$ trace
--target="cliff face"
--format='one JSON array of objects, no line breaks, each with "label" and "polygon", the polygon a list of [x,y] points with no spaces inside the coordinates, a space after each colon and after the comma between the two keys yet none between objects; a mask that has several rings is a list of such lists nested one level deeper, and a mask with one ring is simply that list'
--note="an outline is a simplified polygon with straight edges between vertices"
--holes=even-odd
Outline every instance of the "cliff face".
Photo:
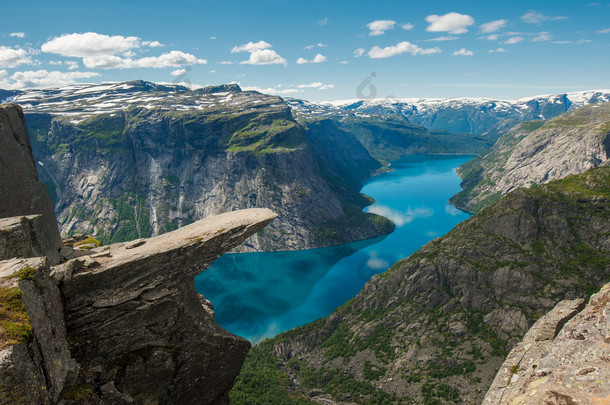
[{"label": "cliff face", "polygon": [[[296,398],[303,394],[325,403],[423,403],[452,403],[460,399],[467,403],[480,403],[510,348],[519,341],[533,322],[563,299],[575,299],[597,291],[607,279],[610,266],[610,168],[603,167],[530,189],[519,189],[502,198],[498,203],[459,225],[445,236],[431,242],[410,257],[397,263],[385,273],[374,277],[357,296],[326,318],[282,334],[255,347],[249,356],[232,396],[239,403],[248,403],[248,393],[265,382],[290,401],[290,393]],[[277,364],[278,372],[259,372],[256,364]]]},{"label": "cliff face", "polygon": [[[358,194],[359,182],[373,174],[380,164],[370,157],[364,148],[354,148],[355,138],[350,133],[331,140],[318,136],[315,148],[305,129],[292,118],[290,109],[281,98],[241,91],[237,85],[220,86],[192,91],[180,86],[163,86],[145,82],[131,82],[118,84],[25,93],[15,99],[24,103],[28,125],[33,135],[33,147],[41,176],[51,191],[62,235],[78,232],[91,233],[106,244],[156,235],[173,230],[207,216],[243,208],[268,208],[280,213],[276,221],[244,244],[241,250],[284,250],[309,248],[348,242],[390,232],[393,228],[390,222],[380,217],[359,212],[369,201]],[[348,180],[323,158],[324,150],[345,147],[353,153],[342,168],[357,175]]]},{"label": "cliff face", "polygon": [[56,263],[59,259],[58,250],[61,245],[61,240],[58,233],[52,206],[45,187],[38,179],[35,162],[32,156],[31,144],[21,108],[17,106],[1,104],[0,109],[0,159],[0,218],[37,214],[44,214],[38,224],[41,237],[38,242],[39,248],[37,252],[39,256],[49,256],[52,261]]},{"label": "cliff face", "polygon": [[[59,238],[56,227],[50,238],[46,207],[50,206],[49,196],[45,193],[34,197],[40,198],[42,214],[0,219],[0,404],[109,403],[227,404],[229,391],[250,346],[246,340],[228,333],[214,322],[212,305],[195,291],[193,278],[225,252],[236,247],[271,222],[277,216],[269,209],[250,209],[210,217],[161,236],[72,253],[76,258],[57,264],[57,247],[53,242]],[[31,170],[16,171],[13,178],[5,180],[3,171],[0,184],[24,184],[27,191],[40,186],[33,164]],[[13,144],[19,140],[28,141],[22,118],[18,131],[0,133],[0,150],[18,150]],[[1,198],[14,197],[13,206],[26,205],[30,200],[19,201],[20,194],[3,194]],[[15,114],[21,112],[17,106],[1,106],[0,113]]]},{"label": "cliff face", "polygon": [[565,404],[604,404],[610,399],[610,350],[608,346],[610,326],[610,284],[606,284],[599,293],[594,294],[586,306],[584,300],[562,301],[551,311],[536,322],[521,342],[512,349],[489,390],[483,402],[484,405],[498,404],[512,404],[516,405],[556,403]]},{"label": "cliff face", "polygon": [[600,103],[586,106],[545,122],[541,121],[533,121],[520,124],[506,132],[489,151],[461,166],[458,171],[463,180],[463,191],[452,197],[451,202],[460,208],[475,212],[494,203],[503,195],[518,187],[528,187],[583,172],[594,167],[607,164],[610,158],[610,103]]}]

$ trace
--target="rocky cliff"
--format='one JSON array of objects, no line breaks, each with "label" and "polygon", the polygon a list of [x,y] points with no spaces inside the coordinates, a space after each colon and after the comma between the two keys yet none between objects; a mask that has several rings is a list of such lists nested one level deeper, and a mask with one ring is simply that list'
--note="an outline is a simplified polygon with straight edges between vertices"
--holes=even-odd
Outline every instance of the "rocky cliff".
[{"label": "rocky cliff", "polygon": [[523,340],[512,349],[489,390],[483,402],[484,405],[499,404],[527,405],[547,404],[604,404],[610,400],[610,349],[608,344],[610,328],[610,284],[606,284],[601,291],[592,296],[588,304],[582,299],[561,302],[547,314],[538,320],[525,336]]},{"label": "rocky cliff", "polygon": [[328,317],[263,342],[252,350],[231,395],[235,403],[251,403],[259,387],[265,387],[270,403],[387,403],[440,404],[461,402],[480,403],[512,346],[519,342],[532,324],[561,300],[583,298],[596,291],[607,281],[610,268],[610,168],[603,167],[533,188],[514,190],[494,205],[460,224],[445,236],[429,243],[410,257],[397,263],[385,273],[373,277],[355,298],[345,304]]},{"label": "rocky cliff", "polygon": [[491,150],[459,167],[458,172],[463,179],[462,192],[452,197],[451,202],[458,207],[470,211],[475,212],[494,203],[503,195],[518,187],[529,187],[582,172],[601,165],[607,165],[610,158],[610,103],[602,103],[589,105],[547,121],[532,121],[519,124],[502,135]]},{"label": "rocky cliff", "polygon": [[[54,241],[59,240],[58,230],[49,227],[49,196],[44,193],[35,195],[41,202],[31,215],[0,219],[0,404],[166,403],[185,404],[228,404],[228,393],[250,347],[246,340],[228,333],[213,321],[213,306],[195,291],[193,277],[201,272],[223,253],[235,247],[270,223],[277,216],[269,209],[250,209],[209,217],[160,236],[70,253],[76,258],[67,261],[62,247],[63,261],[57,265],[58,251]],[[11,157],[33,162],[27,147],[27,132],[18,106],[0,107],[0,122],[11,116],[19,126],[1,127],[0,150],[24,151]],[[0,182],[6,191],[24,185],[25,190],[45,189],[37,180],[35,166],[15,172],[9,178],[2,172]],[[1,194],[2,202],[9,197],[13,206],[26,205],[31,201],[17,192]]]},{"label": "rocky cliff", "polygon": [[[348,242],[390,232],[394,226],[382,217],[360,212],[371,201],[358,193],[360,182],[374,173],[380,166],[349,132],[333,138],[311,135],[293,119],[290,108],[278,97],[243,91],[236,85],[217,86],[192,91],[184,87],[138,81],[100,85],[77,85],[59,90],[27,91],[15,97],[24,107],[39,171],[52,196],[62,235],[80,232],[93,234],[105,244],[161,234],[207,216],[243,208],[268,208],[280,213],[276,221],[244,244],[242,250],[284,250],[310,248]],[[342,150],[350,151],[350,158],[343,160],[341,169],[326,158],[328,150]],[[349,179],[342,176],[346,171],[352,174]]]}]

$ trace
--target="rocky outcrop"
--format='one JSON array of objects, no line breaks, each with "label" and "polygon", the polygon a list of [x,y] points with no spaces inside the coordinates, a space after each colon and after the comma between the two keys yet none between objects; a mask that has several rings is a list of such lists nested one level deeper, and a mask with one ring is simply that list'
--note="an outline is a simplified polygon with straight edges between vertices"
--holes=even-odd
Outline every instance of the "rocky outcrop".
[{"label": "rocky outcrop", "polygon": [[533,121],[520,124],[506,132],[489,151],[458,168],[458,174],[463,178],[462,191],[452,198],[451,202],[458,207],[469,211],[476,212],[496,202],[500,197],[517,188],[541,184],[573,174],[581,173],[595,167],[608,164],[610,157],[610,102],[589,105],[547,121]]},{"label": "rocky outcrop", "polygon": [[[277,364],[280,374],[266,382],[289,395],[303,395],[322,399],[330,395],[336,403],[428,403],[443,404],[461,401],[471,404],[480,403],[512,346],[519,342],[533,323],[562,300],[583,298],[599,289],[608,279],[610,263],[610,167],[601,168],[529,189],[519,189],[507,195],[496,204],[457,226],[445,236],[432,241],[408,258],[398,262],[386,272],[376,276],[364,286],[358,295],[326,318],[282,334],[255,347],[249,359],[256,359],[257,364]],[[248,382],[263,384],[261,376],[253,371],[237,380],[235,398],[247,398],[248,390],[256,391]],[[254,370],[248,362],[243,370]]]},{"label": "rocky outcrop", "polygon": [[22,110],[18,105],[2,104],[0,108],[0,159],[0,218],[37,214],[43,214],[36,226],[40,227],[40,241],[45,244],[40,246],[39,255],[48,256],[52,262],[57,263],[59,259],[58,250],[62,244],[58,233],[52,204],[48,197],[46,188],[38,179],[35,162],[32,156],[32,151],[29,137]]},{"label": "rocky outcrop", "polygon": [[[250,209],[213,216],[157,237],[73,252],[64,247],[61,253],[77,257],[57,265],[57,229],[49,236],[47,213],[0,219],[0,404],[88,404],[111,403],[228,404],[228,393],[250,347],[249,342],[222,329],[214,322],[212,305],[195,291],[193,278],[225,252],[234,248],[270,223],[277,215],[267,209]],[[15,172],[14,184],[23,184],[26,190],[33,190],[40,185],[34,169]],[[0,151],[12,146],[14,132],[0,133]],[[50,205],[49,196],[45,193],[36,196],[45,207]],[[15,106],[2,107],[10,114],[21,111]],[[19,207],[19,200],[10,203]]]},{"label": "rocky outcrop", "polygon": [[[290,109],[281,98],[242,90],[236,85],[217,86],[192,91],[184,87],[137,81],[107,85],[77,85],[58,90],[31,91],[18,96],[15,101],[23,101],[40,175],[51,192],[62,235],[66,237],[76,233],[90,234],[106,244],[159,235],[211,215],[245,208],[268,208],[279,213],[278,219],[263,231],[247,241],[240,250],[291,250],[333,245],[389,233],[393,228],[391,222],[381,217],[360,212],[370,201],[359,194],[360,182],[372,175],[381,165],[362,148],[352,134],[344,133],[339,138],[310,137],[305,129],[293,119]],[[321,154],[344,147],[354,153],[339,167]],[[342,176],[345,171],[353,175],[347,179]]]},{"label": "rocky outcrop", "polygon": [[265,227],[276,215],[266,209],[251,209],[224,214],[206,219],[158,237],[92,249],[89,256],[76,258],[53,268],[52,277],[56,280],[65,300],[66,322],[72,355],[81,366],[77,381],[68,390],[64,397],[69,399],[78,394],[78,401],[87,402],[139,403],[214,404],[226,403],[228,393],[250,347],[249,342],[222,329],[214,321],[210,303],[195,291],[193,278],[223,253],[242,243],[247,237]]},{"label": "rocky outcrop", "polygon": [[525,336],[522,341],[513,348],[498,373],[483,402],[484,405],[501,404],[521,405],[554,404],[603,404],[610,401],[610,349],[608,344],[610,337],[610,284],[607,284],[601,291],[593,295],[586,307],[584,300],[562,301],[550,312],[538,320]]}]

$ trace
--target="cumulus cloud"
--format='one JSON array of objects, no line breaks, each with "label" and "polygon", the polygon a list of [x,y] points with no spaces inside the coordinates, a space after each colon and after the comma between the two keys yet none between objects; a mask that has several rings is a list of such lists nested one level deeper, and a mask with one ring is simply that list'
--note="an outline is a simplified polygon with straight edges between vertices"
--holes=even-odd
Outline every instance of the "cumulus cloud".
[{"label": "cumulus cloud", "polygon": [[164,46],[158,41],[143,41],[139,38],[134,36],[126,37],[118,35],[112,36],[90,32],[80,34],[66,34],[53,38],[42,45],[41,50],[44,52],[57,54],[68,57],[79,57],[83,59],[83,63],[86,67],[98,69],[154,68],[177,67],[182,65],[203,64],[208,62],[204,59],[199,59],[193,55],[178,51],[173,51],[156,56],[137,59],[135,51],[143,46],[155,48]]},{"label": "cumulus cloud", "polygon": [[363,56],[365,52],[365,49],[361,48],[359,48],[355,50],[354,49],[353,56],[357,58]]},{"label": "cumulus cloud", "polygon": [[500,47],[500,48],[495,49],[491,49],[487,52],[490,53],[502,53],[509,52],[505,49]]},{"label": "cumulus cloud", "polygon": [[500,37],[496,34],[491,34],[484,37],[480,37],[480,39],[494,40],[498,40],[499,38]]},{"label": "cumulus cloud", "polygon": [[312,88],[316,89],[323,90],[331,89],[335,87],[333,84],[324,84],[320,82],[313,82],[315,83],[307,84],[303,84],[297,85],[297,88],[302,88],[300,89],[308,88]]},{"label": "cumulus cloud", "polygon": [[341,60],[343,61],[339,61],[341,62],[339,63],[344,65],[345,64],[349,64],[349,62],[345,60]]},{"label": "cumulus cloud", "polygon": [[552,38],[549,32],[541,32],[535,37],[530,41],[535,42],[543,42],[551,40]]},{"label": "cumulus cloud", "polygon": [[514,36],[516,37],[512,37],[503,42],[503,44],[515,44],[520,42],[524,40],[524,38],[520,36]]},{"label": "cumulus cloud", "polygon": [[177,69],[179,70],[175,70],[170,73],[173,76],[180,76],[188,74],[186,69]]},{"label": "cumulus cloud", "polygon": [[544,15],[533,10],[530,10],[522,16],[520,18],[524,23],[539,24],[545,21],[550,20],[563,20],[569,18],[564,16],[557,16],[553,17]]},{"label": "cumulus cloud", "polygon": [[411,23],[401,24],[401,29],[406,30],[412,30],[415,26],[415,25]]},{"label": "cumulus cloud", "polygon": [[0,68],[14,68],[19,66],[23,64],[33,64],[33,62],[29,56],[27,51],[23,49],[15,49],[3,46],[0,46]]},{"label": "cumulus cloud", "polygon": [[156,68],[177,67],[185,65],[206,64],[207,60],[203,59],[199,59],[193,55],[177,51],[173,51],[154,57],[147,57],[138,59],[124,58],[114,55],[102,55],[87,57],[83,58],[83,63],[87,68],[98,69],[107,69],[118,68],[122,69],[137,68]]},{"label": "cumulus cloud", "polygon": [[10,38],[11,37],[18,38],[23,38],[25,37],[25,33],[23,32],[12,32],[14,33],[9,33]]},{"label": "cumulus cloud", "polygon": [[75,79],[89,78],[99,76],[99,73],[93,72],[63,72],[55,71],[39,70],[37,71],[27,71],[17,72],[9,76],[5,73],[4,75],[0,74],[0,88],[10,89],[45,88],[60,87],[77,83]]},{"label": "cumulus cloud", "polygon": [[411,43],[407,41],[403,41],[395,45],[382,48],[378,46],[374,46],[368,53],[369,57],[374,59],[391,57],[400,54],[405,53],[409,53],[415,55],[422,54],[422,55],[439,53],[442,51],[438,48],[422,48],[417,45]]},{"label": "cumulus cloud", "polygon": [[608,29],[604,29],[597,31],[595,31],[599,34],[605,34],[610,33],[610,28],[606,28]]},{"label": "cumulus cloud", "polygon": [[461,49],[452,53],[453,56],[470,56],[474,55],[473,51],[468,50],[464,48],[461,48]]},{"label": "cumulus cloud", "polygon": [[146,41],[142,42],[142,45],[153,48],[161,47],[165,46],[163,44],[158,41]]},{"label": "cumulus cloud", "polygon": [[327,59],[324,55],[320,54],[318,54],[311,60],[309,60],[302,57],[299,57],[296,62],[297,64],[316,63],[321,63],[326,61]]},{"label": "cumulus cloud", "polygon": [[434,41],[450,41],[458,39],[458,37],[456,36],[439,36],[441,37],[432,38],[427,40],[427,42]]},{"label": "cumulus cloud", "polygon": [[140,38],[132,36],[128,37],[118,36],[111,36],[90,32],[80,34],[76,33],[72,34],[66,34],[53,38],[42,45],[41,50],[44,52],[58,54],[63,56],[76,57],[87,57],[101,55],[112,55],[125,52],[141,47]]},{"label": "cumulus cloud", "polygon": [[481,34],[482,33],[490,33],[495,32],[501,29],[507,25],[508,21],[509,20],[501,19],[482,24],[479,26]]},{"label": "cumulus cloud", "polygon": [[391,30],[395,25],[397,21],[389,20],[377,20],[366,24],[370,31],[369,36],[376,36],[381,35],[385,33],[385,31]]},{"label": "cumulus cloud", "polygon": [[309,62],[308,60],[302,57],[299,57],[296,62],[298,64],[305,64]]},{"label": "cumulus cloud", "polygon": [[443,15],[430,15],[426,17],[426,21],[430,24],[426,29],[426,31],[433,32],[448,32],[451,34],[462,34],[468,32],[468,27],[475,22],[474,18],[468,15],[460,14],[455,12],[451,12]]},{"label": "cumulus cloud", "polygon": [[230,53],[249,52],[250,56],[248,60],[240,62],[240,64],[262,65],[281,64],[285,66],[287,65],[287,61],[275,51],[271,49],[272,45],[264,41],[257,42],[249,42],[249,43],[233,47]]}]

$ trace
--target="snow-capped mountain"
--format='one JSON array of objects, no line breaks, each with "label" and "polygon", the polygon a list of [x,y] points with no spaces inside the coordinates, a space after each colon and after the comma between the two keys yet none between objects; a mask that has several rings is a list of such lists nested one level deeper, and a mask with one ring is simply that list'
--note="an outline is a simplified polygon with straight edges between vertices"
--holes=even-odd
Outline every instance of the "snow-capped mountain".
[{"label": "snow-capped mountain", "polygon": [[354,115],[359,116],[382,115],[400,115],[406,117],[411,122],[431,130],[442,130],[459,133],[483,134],[507,129],[518,122],[539,119],[549,119],[587,104],[610,101],[610,90],[592,90],[586,91],[529,97],[513,100],[503,100],[484,98],[451,98],[447,99],[429,98],[380,99],[360,100],[342,100],[330,102],[314,103],[290,98],[286,101],[297,111],[308,115],[323,116]]}]

